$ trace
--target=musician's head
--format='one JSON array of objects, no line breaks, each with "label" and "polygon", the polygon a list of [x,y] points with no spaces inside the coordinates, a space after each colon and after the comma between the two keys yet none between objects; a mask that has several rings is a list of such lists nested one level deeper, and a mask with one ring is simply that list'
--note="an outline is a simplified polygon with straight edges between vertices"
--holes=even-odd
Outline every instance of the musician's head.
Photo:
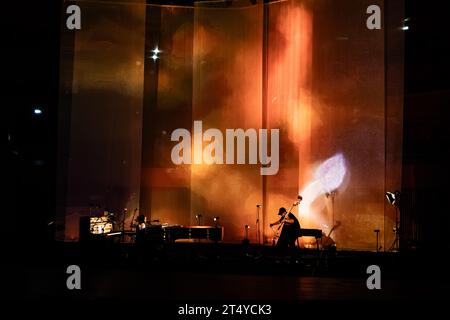
[{"label": "musician's head", "polygon": [[137,220],[137,221],[139,224],[147,222],[146,221],[146,216],[144,215],[139,215],[136,220]]},{"label": "musician's head", "polygon": [[287,212],[286,208],[282,207],[279,209],[278,215],[282,215]]}]

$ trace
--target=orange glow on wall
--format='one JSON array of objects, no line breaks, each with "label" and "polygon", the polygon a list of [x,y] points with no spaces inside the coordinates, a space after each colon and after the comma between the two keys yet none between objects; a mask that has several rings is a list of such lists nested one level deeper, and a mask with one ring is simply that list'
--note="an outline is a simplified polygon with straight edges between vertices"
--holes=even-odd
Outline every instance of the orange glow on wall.
[{"label": "orange glow on wall", "polygon": [[[219,2],[199,2],[193,7],[182,7],[89,1],[85,2],[86,30],[81,33],[64,33],[62,44],[73,44],[73,54],[66,54],[62,69],[62,111],[70,115],[67,143],[67,197],[63,214],[67,225],[65,238],[76,239],[75,220],[89,212],[87,202],[99,203],[117,212],[128,206],[131,213],[136,206],[149,219],[173,224],[192,225],[196,223],[195,215],[201,213],[205,224],[211,224],[217,215],[225,231],[225,242],[241,242],[246,224],[250,242],[256,241],[257,204],[263,205],[260,211],[261,231],[267,244],[274,235],[268,223],[276,221],[279,207],[289,207],[301,192],[306,200],[295,212],[304,228],[320,228],[327,234],[337,220],[343,222],[333,235],[340,248],[364,249],[375,248],[373,230],[379,228],[381,240],[392,221],[392,214],[386,214],[384,194],[387,177],[397,177],[402,166],[391,166],[388,159],[399,159],[398,151],[387,151],[385,91],[385,34],[365,28],[366,1],[294,0],[252,4],[246,0],[233,1],[229,6]],[[176,142],[171,141],[171,133],[181,127],[192,133],[195,120],[202,121],[204,131],[213,127],[225,133],[226,129],[279,129],[279,169],[276,175],[263,177],[260,173],[261,164],[173,164],[170,153]],[[316,174],[322,163],[341,154],[346,171],[336,190],[325,190]],[[395,124],[402,122],[402,107],[399,103],[392,112]],[[149,56],[156,46],[161,50],[156,61]],[[399,145],[400,137],[390,137],[389,145]],[[384,5],[383,0],[375,0],[373,4]],[[333,197],[327,196],[330,191],[336,191]]]}]

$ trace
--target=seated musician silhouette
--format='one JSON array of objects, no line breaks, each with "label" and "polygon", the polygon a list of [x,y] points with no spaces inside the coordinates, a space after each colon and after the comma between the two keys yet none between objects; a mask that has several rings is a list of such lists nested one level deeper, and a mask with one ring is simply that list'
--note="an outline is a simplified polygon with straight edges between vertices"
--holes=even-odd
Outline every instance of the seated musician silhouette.
[{"label": "seated musician silhouette", "polygon": [[276,246],[281,252],[285,252],[288,248],[295,249],[295,242],[297,238],[300,231],[300,224],[298,220],[295,215],[288,211],[282,206],[279,210],[278,215],[281,216],[279,220],[271,224],[270,223],[270,227],[277,225],[283,224],[281,233],[278,240]]}]

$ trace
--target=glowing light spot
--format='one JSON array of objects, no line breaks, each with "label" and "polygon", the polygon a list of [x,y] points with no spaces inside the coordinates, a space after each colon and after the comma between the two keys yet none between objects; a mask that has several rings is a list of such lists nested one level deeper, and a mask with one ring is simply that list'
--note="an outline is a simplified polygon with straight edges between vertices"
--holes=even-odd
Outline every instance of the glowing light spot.
[{"label": "glowing light spot", "polygon": [[151,51],[155,54],[153,55],[157,55],[162,52],[162,51],[158,49],[158,46],[156,46],[155,49],[154,49]]},{"label": "glowing light spot", "polygon": [[318,166],[314,174],[314,180],[307,185],[300,193],[303,197],[303,200],[300,204],[299,209],[299,213],[306,217],[310,215],[310,209],[311,205],[319,196],[336,190],[343,182],[347,170],[345,164],[345,159],[342,154],[338,154],[328,159]]},{"label": "glowing light spot", "polygon": [[34,114],[38,115],[42,114],[42,110],[38,108],[35,108],[34,110]]},{"label": "glowing light spot", "polygon": [[342,154],[338,154],[322,163],[316,170],[315,174],[315,178],[321,183],[325,192],[330,192],[338,188],[342,183],[346,173],[345,161]]},{"label": "glowing light spot", "polygon": [[149,58],[153,59],[153,60],[155,63],[158,58],[159,60],[159,55],[162,51],[163,50],[159,50],[158,46],[156,46],[155,49],[154,49],[150,51],[154,54]]}]

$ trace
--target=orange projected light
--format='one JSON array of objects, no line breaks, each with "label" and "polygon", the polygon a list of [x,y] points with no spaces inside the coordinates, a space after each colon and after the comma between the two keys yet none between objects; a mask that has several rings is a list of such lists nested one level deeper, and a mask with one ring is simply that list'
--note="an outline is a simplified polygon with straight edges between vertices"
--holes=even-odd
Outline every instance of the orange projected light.
[{"label": "orange projected light", "polygon": [[[278,208],[290,205],[299,192],[304,197],[298,212],[301,227],[330,231],[337,221],[342,221],[342,227],[332,234],[339,248],[364,249],[375,248],[373,230],[379,230],[382,242],[391,242],[390,235],[396,217],[384,199],[385,190],[395,190],[401,181],[402,93],[394,86],[403,84],[400,74],[392,84],[386,81],[403,65],[399,44],[385,41],[390,33],[366,29],[365,1],[293,0],[251,3],[243,0],[224,6],[214,2],[202,1],[191,7],[130,5],[118,6],[87,0],[85,6],[85,30],[81,33],[63,32],[62,53],[61,71],[61,159],[66,159],[61,174],[67,184],[60,196],[63,207],[57,217],[67,227],[57,235],[59,239],[75,240],[78,236],[78,217],[91,216],[87,202],[98,203],[114,212],[137,207],[151,219],[171,224],[193,225],[196,213],[203,212],[205,224],[214,225],[217,215],[225,231],[224,242],[242,242],[244,225],[248,225],[248,241],[266,244],[272,235],[269,225],[277,216]],[[90,226],[94,233],[100,234],[112,229],[106,220]],[[389,59],[389,50],[396,53],[394,61]],[[267,130],[267,138],[259,138],[263,130]]]}]

